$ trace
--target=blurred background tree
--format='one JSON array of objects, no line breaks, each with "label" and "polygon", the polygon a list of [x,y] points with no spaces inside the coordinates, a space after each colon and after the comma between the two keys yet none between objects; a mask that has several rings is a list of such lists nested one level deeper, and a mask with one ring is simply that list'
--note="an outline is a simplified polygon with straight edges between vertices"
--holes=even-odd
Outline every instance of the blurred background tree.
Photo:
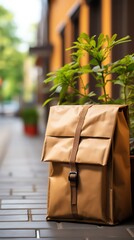
[{"label": "blurred background tree", "polygon": [[22,90],[23,76],[23,64],[25,57],[25,53],[20,51],[19,49],[19,45],[21,41],[17,36],[16,31],[16,26],[14,22],[14,17],[12,13],[11,13],[2,6],[0,6],[0,75],[2,90],[2,99],[5,100],[10,100],[14,97],[16,97],[20,95]]}]

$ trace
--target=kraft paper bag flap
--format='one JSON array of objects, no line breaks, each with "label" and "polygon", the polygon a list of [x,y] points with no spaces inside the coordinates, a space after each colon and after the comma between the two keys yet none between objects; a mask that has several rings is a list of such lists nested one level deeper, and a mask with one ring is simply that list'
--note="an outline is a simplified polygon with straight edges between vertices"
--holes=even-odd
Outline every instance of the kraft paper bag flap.
[{"label": "kraft paper bag flap", "polygon": [[[76,158],[76,163],[105,165],[107,164],[108,156],[110,149],[111,143],[111,139],[85,138],[83,139],[82,139],[79,145],[79,147]],[[73,138],[61,138],[51,137],[47,136],[45,140],[42,160],[48,162],[64,162],[69,163],[70,155],[72,148],[73,142]]]},{"label": "kraft paper bag flap", "polygon": [[[96,164],[101,165],[106,165],[107,163],[110,149],[116,122],[117,114],[119,110],[123,109],[123,106],[113,105],[97,105],[93,105],[88,111],[86,115],[81,134],[81,139],[78,150],[76,158],[76,163]],[[46,133],[43,149],[42,157],[42,161],[53,162],[62,162],[69,163],[70,154],[72,149],[75,130],[78,122],[79,115],[83,107],[76,105],[70,106],[54,106],[50,108],[50,111]]]},{"label": "kraft paper bag flap", "polygon": [[[85,118],[84,124],[82,129],[81,136],[97,137],[110,138],[112,137],[113,131],[115,125],[116,115],[120,107],[117,105],[102,105],[93,105],[93,107],[89,108],[89,109]],[[75,132],[78,121],[79,115],[82,110],[83,106],[82,105],[78,105],[68,106],[70,105],[63,106],[59,105],[61,106],[54,106],[50,108],[50,110],[46,133],[47,136],[59,136],[73,137]]]}]

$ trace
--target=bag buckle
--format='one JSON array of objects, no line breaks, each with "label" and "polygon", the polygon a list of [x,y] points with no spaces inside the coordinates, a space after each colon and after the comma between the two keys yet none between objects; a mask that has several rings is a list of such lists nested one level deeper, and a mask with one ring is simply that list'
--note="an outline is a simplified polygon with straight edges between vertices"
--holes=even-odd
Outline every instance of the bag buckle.
[{"label": "bag buckle", "polygon": [[68,178],[68,180],[71,182],[75,182],[73,183],[77,182],[78,175],[76,171],[70,171]]}]

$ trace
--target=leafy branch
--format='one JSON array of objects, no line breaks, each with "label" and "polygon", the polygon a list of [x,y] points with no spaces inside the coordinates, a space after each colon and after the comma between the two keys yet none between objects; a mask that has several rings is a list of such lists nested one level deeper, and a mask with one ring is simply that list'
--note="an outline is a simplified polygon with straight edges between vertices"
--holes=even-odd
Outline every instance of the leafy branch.
[{"label": "leafy branch", "polygon": [[[45,101],[44,105],[51,101],[55,99],[58,101],[58,104],[78,104],[93,103],[96,96],[97,102],[102,103],[127,104],[129,105],[130,125],[132,136],[134,136],[134,70],[134,54],[124,56],[124,57],[114,62],[109,62],[109,57],[113,48],[118,45],[126,43],[131,41],[129,36],[122,37],[124,38],[117,39],[117,33],[110,37],[101,33],[97,39],[96,36],[89,37],[86,33],[81,33],[77,40],[72,44],[74,45],[66,50],[73,50],[72,56],[72,62],[66,64],[54,72],[47,73],[47,78],[44,80],[45,84],[51,85],[50,90],[50,97]],[[113,85],[119,85],[121,89],[121,93],[119,99],[113,99],[109,94],[107,86],[110,82]],[[96,88],[99,88],[101,93],[98,97],[95,92],[89,91],[89,84],[84,82],[83,76],[86,75],[92,76],[92,80],[89,81],[95,81],[96,85]],[[82,64],[83,62],[86,57],[86,64]]]}]

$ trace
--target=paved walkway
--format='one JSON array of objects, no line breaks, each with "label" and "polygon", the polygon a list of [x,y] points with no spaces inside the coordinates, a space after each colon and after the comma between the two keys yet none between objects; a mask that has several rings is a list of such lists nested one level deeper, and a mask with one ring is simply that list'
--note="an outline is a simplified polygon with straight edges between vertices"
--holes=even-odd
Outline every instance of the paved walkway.
[{"label": "paved walkway", "polygon": [[1,116],[0,121],[0,239],[18,239],[23,240],[34,239],[71,240],[75,239],[80,240],[102,240],[109,239],[128,240],[134,238],[134,221],[130,221],[115,227],[108,227],[86,224],[46,222],[45,217],[46,219],[47,185],[47,164],[41,162],[40,160],[43,141],[43,135],[35,138],[31,138],[24,135],[21,120],[11,118],[7,119]]}]

